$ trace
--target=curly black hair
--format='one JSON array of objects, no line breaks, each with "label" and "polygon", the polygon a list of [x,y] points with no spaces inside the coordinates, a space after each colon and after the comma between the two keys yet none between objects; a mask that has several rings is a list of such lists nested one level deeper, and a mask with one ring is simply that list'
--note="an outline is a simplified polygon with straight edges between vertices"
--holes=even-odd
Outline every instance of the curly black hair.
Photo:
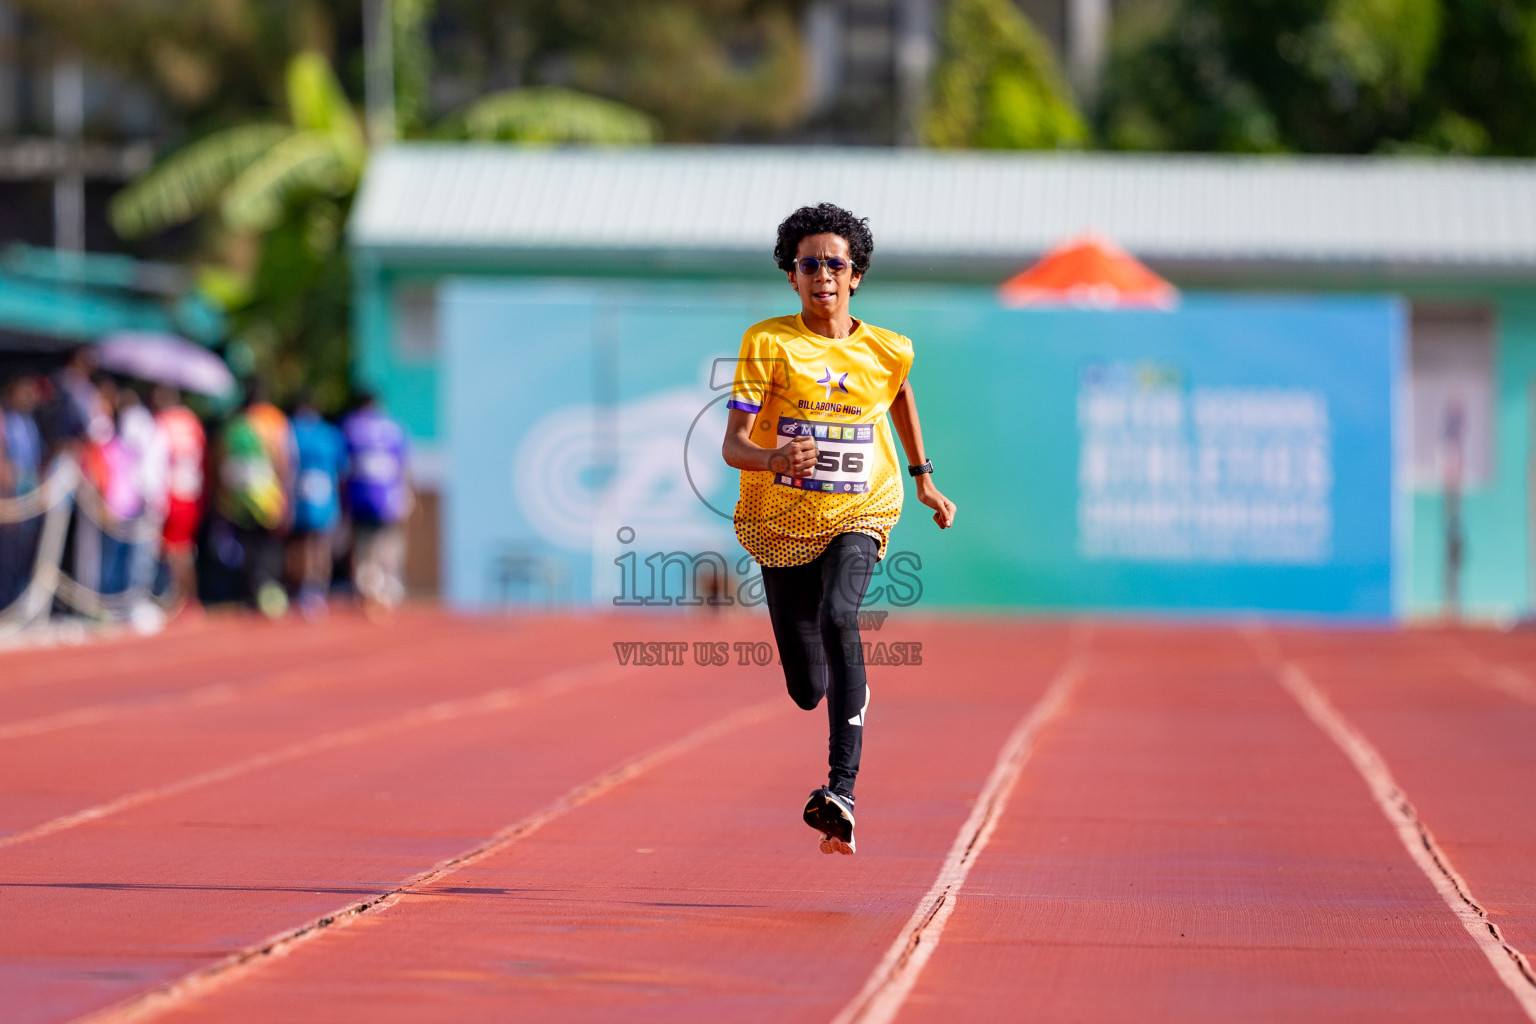
[{"label": "curly black hair", "polygon": [[851,212],[830,203],[822,203],[814,207],[808,206],[797,209],[779,225],[777,240],[774,250],[774,259],[781,270],[792,273],[799,244],[805,237],[827,233],[841,236],[848,244],[854,273],[863,276],[868,270],[873,249],[873,239],[866,218],[857,218]]}]

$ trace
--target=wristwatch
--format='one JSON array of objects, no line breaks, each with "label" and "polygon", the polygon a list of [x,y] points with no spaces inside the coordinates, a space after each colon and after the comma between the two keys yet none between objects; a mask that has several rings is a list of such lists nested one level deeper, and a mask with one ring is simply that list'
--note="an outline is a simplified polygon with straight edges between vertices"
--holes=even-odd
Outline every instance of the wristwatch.
[{"label": "wristwatch", "polygon": [[908,471],[911,476],[915,478],[925,474],[931,474],[933,471],[933,465],[931,459],[921,464],[908,466]]}]

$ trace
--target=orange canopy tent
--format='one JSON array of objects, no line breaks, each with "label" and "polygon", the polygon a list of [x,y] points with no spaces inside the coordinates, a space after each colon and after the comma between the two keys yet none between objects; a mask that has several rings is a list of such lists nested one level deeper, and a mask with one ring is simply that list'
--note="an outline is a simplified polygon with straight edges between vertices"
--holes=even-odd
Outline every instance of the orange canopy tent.
[{"label": "orange canopy tent", "polygon": [[1139,308],[1172,309],[1178,302],[1178,290],[1113,242],[1101,236],[1090,234],[1069,240],[1048,252],[1036,263],[1003,283],[999,289],[999,298],[1007,306],[1060,306],[1102,308]]}]

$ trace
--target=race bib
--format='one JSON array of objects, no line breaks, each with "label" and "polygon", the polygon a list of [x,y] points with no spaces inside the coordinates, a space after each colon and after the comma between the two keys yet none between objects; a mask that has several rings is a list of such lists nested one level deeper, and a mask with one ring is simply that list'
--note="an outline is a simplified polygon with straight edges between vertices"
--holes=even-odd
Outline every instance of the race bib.
[{"label": "race bib", "polygon": [[298,483],[298,490],[303,501],[312,506],[327,506],[333,501],[334,487],[330,474],[320,469],[308,469],[301,474]]},{"label": "race bib", "polygon": [[355,462],[355,472],[358,477],[368,481],[380,483],[393,483],[399,474],[399,460],[392,452],[377,450],[368,450],[359,453]]},{"label": "race bib", "polygon": [[804,478],[776,474],[776,483],[801,489],[832,493],[867,493],[875,450],[873,424],[839,424],[796,419],[782,415],[777,423],[779,447],[799,436],[813,437],[817,448],[817,462],[812,476]]},{"label": "race bib", "polygon": [[203,468],[200,460],[189,458],[173,458],[168,474],[167,489],[172,496],[182,500],[196,501],[201,495],[204,481]]}]

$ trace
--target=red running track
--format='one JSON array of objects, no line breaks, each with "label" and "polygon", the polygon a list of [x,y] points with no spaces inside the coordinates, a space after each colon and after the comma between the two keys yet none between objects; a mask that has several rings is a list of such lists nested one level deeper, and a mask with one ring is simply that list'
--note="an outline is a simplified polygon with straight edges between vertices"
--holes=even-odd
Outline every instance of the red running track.
[{"label": "red running track", "polygon": [[156,637],[0,656],[0,1018],[7,1020],[413,1021],[466,1019],[864,1022],[987,1019],[1046,1021],[1536,1021],[1536,985],[1524,960],[1536,938],[1536,636],[1423,631],[1367,632],[991,620],[891,619],[868,640],[922,643],[922,665],[873,667],[857,857],[822,856],[797,809],[824,772],[825,716],[794,709],[773,666],[670,665],[619,665],[613,641],[767,641],[759,618],[546,618],[468,620],[415,610],[383,628],[341,615],[318,627],[217,618]]}]

